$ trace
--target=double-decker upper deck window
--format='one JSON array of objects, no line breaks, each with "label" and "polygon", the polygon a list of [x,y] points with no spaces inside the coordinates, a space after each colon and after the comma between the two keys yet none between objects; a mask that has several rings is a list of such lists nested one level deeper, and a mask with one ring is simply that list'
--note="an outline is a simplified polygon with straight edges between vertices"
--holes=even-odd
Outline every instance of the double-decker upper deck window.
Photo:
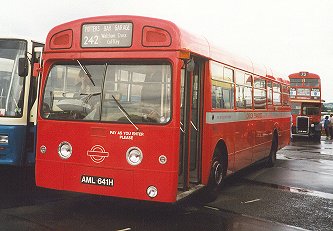
[{"label": "double-decker upper deck window", "polygon": [[171,68],[169,64],[103,63],[93,63],[84,65],[64,64],[60,64],[53,66],[49,74],[44,94],[42,114],[43,118],[69,120],[82,120],[105,121],[124,123],[166,123],[170,120],[171,100]]},{"label": "double-decker upper deck window", "polygon": [[304,79],[304,86],[311,87],[319,87],[319,79]]},{"label": "double-decker upper deck window", "polygon": [[230,109],[234,108],[234,85],[232,81],[233,81],[233,70],[229,68],[225,67],[221,64],[213,62],[212,63],[211,67],[212,79],[212,108]]},{"label": "double-decker upper deck window", "polygon": [[301,86],[302,86],[303,82],[303,79],[301,78],[291,78],[290,81],[290,86],[294,87]]}]

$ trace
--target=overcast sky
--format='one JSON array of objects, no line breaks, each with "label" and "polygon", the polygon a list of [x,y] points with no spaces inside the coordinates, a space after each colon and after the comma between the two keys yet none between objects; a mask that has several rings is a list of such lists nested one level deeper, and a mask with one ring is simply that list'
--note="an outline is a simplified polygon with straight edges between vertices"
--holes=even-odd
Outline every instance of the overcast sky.
[{"label": "overcast sky", "polygon": [[0,11],[0,36],[27,36],[32,39],[44,42],[48,32],[52,27],[65,22],[85,17],[120,14],[148,16],[170,20],[190,31],[201,34],[214,43],[241,56],[249,57],[258,63],[264,64],[287,75],[293,73],[301,71],[307,71],[315,73],[321,76],[323,85],[322,90],[322,98],[328,102],[333,102],[333,0],[327,0],[182,0],[170,0],[166,1],[154,0],[79,0],[75,1],[65,0],[48,1],[44,0],[8,0],[3,2]]}]

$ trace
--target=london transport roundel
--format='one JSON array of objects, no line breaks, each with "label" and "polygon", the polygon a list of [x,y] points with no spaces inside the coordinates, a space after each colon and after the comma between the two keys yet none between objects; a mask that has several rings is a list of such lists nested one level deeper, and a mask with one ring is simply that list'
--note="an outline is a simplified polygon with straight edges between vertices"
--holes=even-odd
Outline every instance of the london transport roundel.
[{"label": "london transport roundel", "polygon": [[109,157],[109,152],[106,152],[103,146],[99,145],[95,145],[90,149],[92,150],[87,151],[87,155],[91,158],[92,161],[96,163],[100,163],[105,160],[105,158]]}]

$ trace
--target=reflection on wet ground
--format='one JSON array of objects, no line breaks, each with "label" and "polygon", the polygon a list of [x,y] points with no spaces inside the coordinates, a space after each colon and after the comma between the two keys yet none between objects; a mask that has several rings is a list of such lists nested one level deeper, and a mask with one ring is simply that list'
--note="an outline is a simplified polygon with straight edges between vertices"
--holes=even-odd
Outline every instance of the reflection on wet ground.
[{"label": "reflection on wet ground", "polygon": [[273,188],[290,192],[295,193],[303,194],[306,195],[319,197],[327,199],[333,200],[333,195],[332,193],[328,193],[312,190],[301,188],[289,186],[286,186],[277,184],[262,182],[252,180],[248,179],[242,179],[241,181],[245,184],[249,184],[256,185]]},{"label": "reflection on wet ground", "polygon": [[301,138],[299,137],[296,141],[289,143],[291,144],[278,152],[278,153],[282,159],[306,159],[311,160],[309,159],[316,160],[333,160],[333,144],[332,140],[326,140],[323,136],[320,143],[314,143],[310,140],[306,138]]}]

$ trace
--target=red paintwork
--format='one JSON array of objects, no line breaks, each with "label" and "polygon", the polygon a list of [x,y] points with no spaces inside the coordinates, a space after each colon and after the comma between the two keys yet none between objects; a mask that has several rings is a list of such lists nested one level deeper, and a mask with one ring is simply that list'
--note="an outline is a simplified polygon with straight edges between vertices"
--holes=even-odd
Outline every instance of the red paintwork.
[{"label": "red paintwork", "polygon": [[[179,109],[180,105],[180,70],[183,62],[179,59],[179,51],[188,51],[207,60],[214,59],[233,67],[276,81],[277,76],[268,68],[254,64],[248,59],[240,59],[225,51],[212,46],[204,37],[195,36],[179,28],[171,22],[163,20],[134,16],[106,16],[78,20],[60,25],[52,29],[48,34],[44,54],[43,76],[41,82],[42,95],[49,69],[56,60],[91,59],[108,60],[113,58],[118,59],[168,59],[173,66],[172,109],[172,119],[170,123],[159,126],[139,125],[140,131],[144,132],[144,136],[134,136],[133,140],[123,140],[117,135],[113,135],[111,131],[135,132],[134,127],[130,124],[123,124],[61,121],[45,120],[38,114],[38,129],[36,163],[36,182],[38,186],[60,190],[65,190],[145,200],[151,200],[146,194],[147,187],[154,184],[158,189],[158,195],[153,201],[172,202],[176,201],[178,180],[180,121]],[[203,96],[202,153],[201,178],[200,184],[207,184],[210,172],[212,156],[217,143],[222,140],[226,145],[228,153],[228,171],[234,172],[268,155],[271,146],[273,131],[277,129],[279,137],[279,149],[289,143],[290,118],[286,117],[279,119],[269,118],[264,121],[258,113],[256,118],[248,121],[213,124],[206,123],[206,112],[224,111],[212,109],[210,71],[209,63],[205,62],[204,92],[208,93]],[[80,48],[81,25],[88,22],[92,23],[103,22],[133,22],[133,43],[131,48]],[[144,26],[149,26],[161,28],[169,33],[172,39],[170,46],[166,47],[143,47],[141,40]],[[81,174],[114,178],[114,187],[93,186],[79,183]],[[131,166],[127,163],[125,155],[128,148],[134,146],[139,147],[144,154],[143,162],[137,166]],[[87,153],[93,146],[99,144],[110,154],[104,161],[98,164],[94,163]],[[58,144],[64,141],[71,142],[73,149],[73,155],[67,160],[62,160],[58,155]],[[61,49],[57,44],[50,46],[50,40],[63,32],[74,40],[65,45],[66,49]],[[272,105],[261,112],[272,112],[277,111],[290,112],[290,107]],[[167,155],[167,164],[161,165],[158,160],[159,155]],[[39,149],[44,144],[47,148],[46,154],[42,154]],[[246,110],[248,118],[253,118],[252,110]],[[234,114],[237,109],[225,112]]]}]

